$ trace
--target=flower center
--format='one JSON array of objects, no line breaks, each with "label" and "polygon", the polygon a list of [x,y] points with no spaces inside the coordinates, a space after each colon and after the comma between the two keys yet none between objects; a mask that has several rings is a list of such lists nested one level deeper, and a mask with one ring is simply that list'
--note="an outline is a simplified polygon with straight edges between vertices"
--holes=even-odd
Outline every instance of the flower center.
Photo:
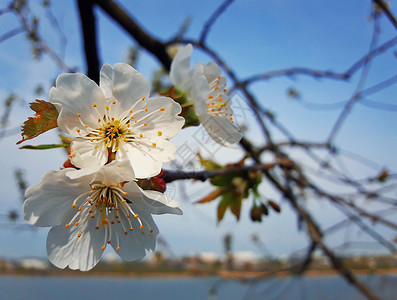
[{"label": "flower center", "polygon": [[[97,126],[88,126],[82,119],[82,114],[78,113],[77,115],[82,126],[83,127],[76,130],[80,138],[89,140],[96,150],[98,149],[102,144],[112,152],[118,151],[122,143],[134,143],[134,147],[143,148],[140,146],[152,147],[156,147],[156,143],[150,143],[143,133],[141,129],[148,126],[148,118],[159,111],[163,112],[165,109],[164,107],[149,111],[147,107],[140,109],[135,109],[138,104],[145,100],[145,96],[134,103],[130,109],[123,112],[116,117],[111,107],[117,103],[115,99],[109,106],[105,106],[105,112],[101,113],[98,108],[96,103],[93,104],[94,113],[98,116]],[[158,136],[162,136],[162,132],[158,130]],[[73,158],[73,148],[69,157]]]},{"label": "flower center", "polygon": [[206,102],[207,108],[207,113],[214,116],[221,117],[229,119],[234,124],[233,118],[233,114],[229,107],[230,102],[230,98],[227,92],[226,85],[226,81],[225,77],[219,77],[215,79],[209,83],[210,90],[207,96]]},{"label": "flower center", "polygon": [[129,194],[122,190],[124,183],[113,185],[105,185],[100,182],[92,182],[90,191],[82,194],[74,200],[72,206],[76,211],[73,217],[64,227],[68,228],[73,224],[79,228],[77,235],[79,239],[87,228],[95,225],[95,229],[98,230],[103,227],[105,232],[103,245],[100,249],[105,250],[107,244],[109,244],[113,241],[116,246],[116,251],[120,250],[120,239],[124,236],[128,236],[128,231],[132,231],[138,227],[144,235],[144,228],[149,228],[149,233],[153,233],[153,230],[148,222],[143,218],[137,215],[125,198]]}]

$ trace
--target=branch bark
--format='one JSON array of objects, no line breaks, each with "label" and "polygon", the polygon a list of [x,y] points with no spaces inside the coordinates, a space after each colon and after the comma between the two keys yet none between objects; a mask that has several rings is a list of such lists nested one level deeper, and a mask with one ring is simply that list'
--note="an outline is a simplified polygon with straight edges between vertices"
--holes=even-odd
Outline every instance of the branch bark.
[{"label": "branch bark", "polygon": [[95,2],[92,0],[78,0],[78,6],[83,36],[84,49],[87,69],[87,76],[98,84],[99,84],[99,70],[100,66],[99,62],[98,53],[96,31],[96,20],[94,12],[94,6]]}]

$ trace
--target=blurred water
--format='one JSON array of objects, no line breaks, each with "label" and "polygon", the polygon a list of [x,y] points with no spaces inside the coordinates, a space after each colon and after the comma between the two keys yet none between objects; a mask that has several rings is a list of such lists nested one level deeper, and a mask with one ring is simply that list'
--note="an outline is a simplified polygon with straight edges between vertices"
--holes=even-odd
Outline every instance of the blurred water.
[{"label": "blurred water", "polygon": [[[190,300],[215,299],[224,300],[245,299],[310,300],[321,299],[356,300],[365,299],[357,290],[350,286],[342,279],[336,276],[273,278],[260,283],[255,283],[222,280],[218,278],[150,278],[70,277],[35,277],[13,276],[0,276],[0,300],[34,299],[47,300],[57,299],[61,300],[94,299],[98,300],[103,299],[152,299],[171,300],[186,299]],[[372,276],[359,278],[376,291],[378,296],[382,299],[392,300],[397,299],[397,275],[385,275],[383,276]]]}]

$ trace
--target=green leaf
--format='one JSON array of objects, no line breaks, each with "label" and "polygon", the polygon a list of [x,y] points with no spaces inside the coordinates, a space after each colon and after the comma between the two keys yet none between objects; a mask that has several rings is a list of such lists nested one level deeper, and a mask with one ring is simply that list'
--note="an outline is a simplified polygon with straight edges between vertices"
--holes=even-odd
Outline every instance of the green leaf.
[{"label": "green leaf", "polygon": [[42,145],[35,146],[33,145],[26,145],[19,148],[20,149],[24,149],[39,150],[43,150],[57,148],[64,148],[69,146],[66,144],[44,144]]},{"label": "green leaf", "polygon": [[223,197],[222,196],[222,200],[219,202],[217,210],[217,219],[218,223],[223,219],[224,215],[229,204],[229,199],[226,197],[227,198]]},{"label": "green leaf", "polygon": [[197,153],[197,155],[199,159],[201,164],[206,170],[211,171],[219,169],[223,168],[222,167],[222,165],[218,164],[215,162],[209,159],[205,159],[199,154],[201,153]]},{"label": "green leaf", "polygon": [[173,99],[181,105],[182,109],[181,116],[184,117],[185,121],[183,128],[186,128],[192,126],[199,126],[200,122],[197,117],[193,103],[188,101],[186,94],[182,91],[173,86],[161,92],[160,91],[160,95],[166,96],[171,98]]},{"label": "green leaf", "polygon": [[31,109],[36,112],[34,117],[29,117],[27,121],[25,121],[22,130],[22,140],[16,143],[19,144],[29,139],[31,139],[49,130],[57,127],[57,123],[58,111],[52,103],[47,102],[43,100],[37,100],[34,102],[30,103]]}]

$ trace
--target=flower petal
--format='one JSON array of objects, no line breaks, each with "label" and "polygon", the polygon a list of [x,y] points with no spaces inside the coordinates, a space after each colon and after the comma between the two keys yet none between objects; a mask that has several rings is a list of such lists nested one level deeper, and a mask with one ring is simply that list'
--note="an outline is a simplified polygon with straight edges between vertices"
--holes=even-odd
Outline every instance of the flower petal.
[{"label": "flower petal", "polygon": [[[123,260],[130,261],[137,260],[143,258],[146,254],[145,249],[152,251],[154,250],[156,242],[156,237],[158,234],[158,229],[151,215],[145,212],[137,210],[134,205],[130,205],[133,209],[139,216],[143,221],[144,228],[140,229],[137,219],[131,218],[133,225],[134,230],[128,230],[127,235],[125,235],[124,228],[121,226],[116,226],[117,234],[119,237],[119,243],[117,243],[117,239],[112,239],[111,242],[112,247],[114,248]],[[151,227],[153,231],[152,233],[149,232]],[[118,246],[121,249],[117,250]]]},{"label": "flower petal", "polygon": [[[70,148],[70,158],[72,163],[76,166],[80,168],[85,168],[94,166],[103,165],[108,161],[108,151],[104,142],[95,143],[95,144],[86,139],[81,138],[77,138],[72,141]],[[99,145],[97,149],[95,149],[95,145]]]},{"label": "flower petal", "polygon": [[[172,143],[163,139],[155,138],[148,138],[141,141],[143,142],[125,143],[120,144],[120,148],[117,152],[116,156],[116,160],[129,159],[132,165],[136,178],[145,178],[157,175],[160,171],[163,163],[171,160],[175,157],[176,149]],[[155,147],[152,145],[155,144]]]},{"label": "flower petal", "polygon": [[[144,76],[138,72],[131,66],[127,64],[122,63],[118,63],[114,65],[112,81],[112,93],[116,100],[121,104],[120,112],[128,111],[134,103],[142,99],[142,97],[148,98],[150,93],[150,87],[148,82]],[[107,66],[105,69],[108,75],[106,76],[110,76],[110,71]],[[107,82],[106,86],[108,87],[109,83]]]},{"label": "flower petal", "polygon": [[113,95],[112,89],[113,85],[113,68],[108,64],[104,64],[101,69],[100,72],[100,87],[102,90],[106,98],[111,98]]},{"label": "flower petal", "polygon": [[68,216],[72,211],[72,203],[79,195],[89,190],[88,182],[86,178],[78,181],[73,181],[66,177],[65,173],[71,170],[71,168],[67,168],[60,171],[50,171],[46,173],[41,181],[38,185],[30,187],[25,194],[26,200],[24,203],[24,219],[30,224],[41,227],[51,226],[65,224]]},{"label": "flower petal", "polygon": [[219,67],[216,63],[212,62],[209,62],[203,66],[203,74],[206,78],[208,83],[212,82],[213,80],[217,79],[218,75],[219,77],[221,73],[221,71]]},{"label": "flower petal", "polygon": [[146,119],[144,114],[139,117],[143,120],[139,123],[146,123],[147,126],[140,127],[136,129],[138,133],[142,133],[146,136],[161,136],[162,138],[169,139],[173,137],[180,131],[183,126],[185,121],[183,117],[177,115],[181,114],[182,109],[180,105],[172,99],[167,97],[153,97],[148,99],[147,103],[145,106],[148,111],[144,113],[148,116]]},{"label": "flower petal", "polygon": [[185,92],[189,92],[193,84],[192,79],[192,73],[190,67],[190,58],[193,48],[191,44],[189,44],[180,48],[177,53],[172,62],[170,72],[170,79],[173,84]]},{"label": "flower petal", "polygon": [[207,114],[208,115],[199,116],[199,119],[202,124],[211,137],[218,143],[224,146],[230,147],[234,144],[239,142],[243,136],[238,127],[236,126],[228,119]]},{"label": "flower petal", "polygon": [[59,112],[58,121],[58,125],[61,130],[70,134],[76,137],[76,128],[80,128],[84,129],[77,115],[79,112],[84,123],[93,127],[97,125],[97,115],[92,112],[92,106],[95,102],[99,111],[104,111],[105,101],[105,97],[101,89],[97,85],[96,83],[83,74],[77,73],[72,74],[62,74],[57,78],[55,87],[51,88],[49,97],[51,102],[56,105]]},{"label": "flower petal", "polygon": [[133,169],[129,160],[116,160],[104,166],[100,169],[94,174],[93,181],[99,181],[108,186],[128,181],[133,181],[135,178]]},{"label": "flower petal", "polygon": [[136,201],[136,205],[152,214],[163,214],[167,213],[181,215],[183,214],[182,210],[179,207],[179,203],[176,201],[168,197],[162,193],[156,191],[146,190],[141,190],[143,195],[142,200],[144,201],[140,202]]},{"label": "flower petal", "polygon": [[[93,268],[98,262],[103,252],[101,248],[104,242],[105,232],[104,227],[101,226],[100,229],[96,230],[94,221],[88,221],[87,223],[77,226],[71,226],[67,229],[63,225],[52,227],[47,236],[47,251],[50,262],[59,268],[64,268],[68,265],[72,270],[78,269],[82,271],[87,271]],[[78,233],[81,233],[81,237],[78,237]]]}]

